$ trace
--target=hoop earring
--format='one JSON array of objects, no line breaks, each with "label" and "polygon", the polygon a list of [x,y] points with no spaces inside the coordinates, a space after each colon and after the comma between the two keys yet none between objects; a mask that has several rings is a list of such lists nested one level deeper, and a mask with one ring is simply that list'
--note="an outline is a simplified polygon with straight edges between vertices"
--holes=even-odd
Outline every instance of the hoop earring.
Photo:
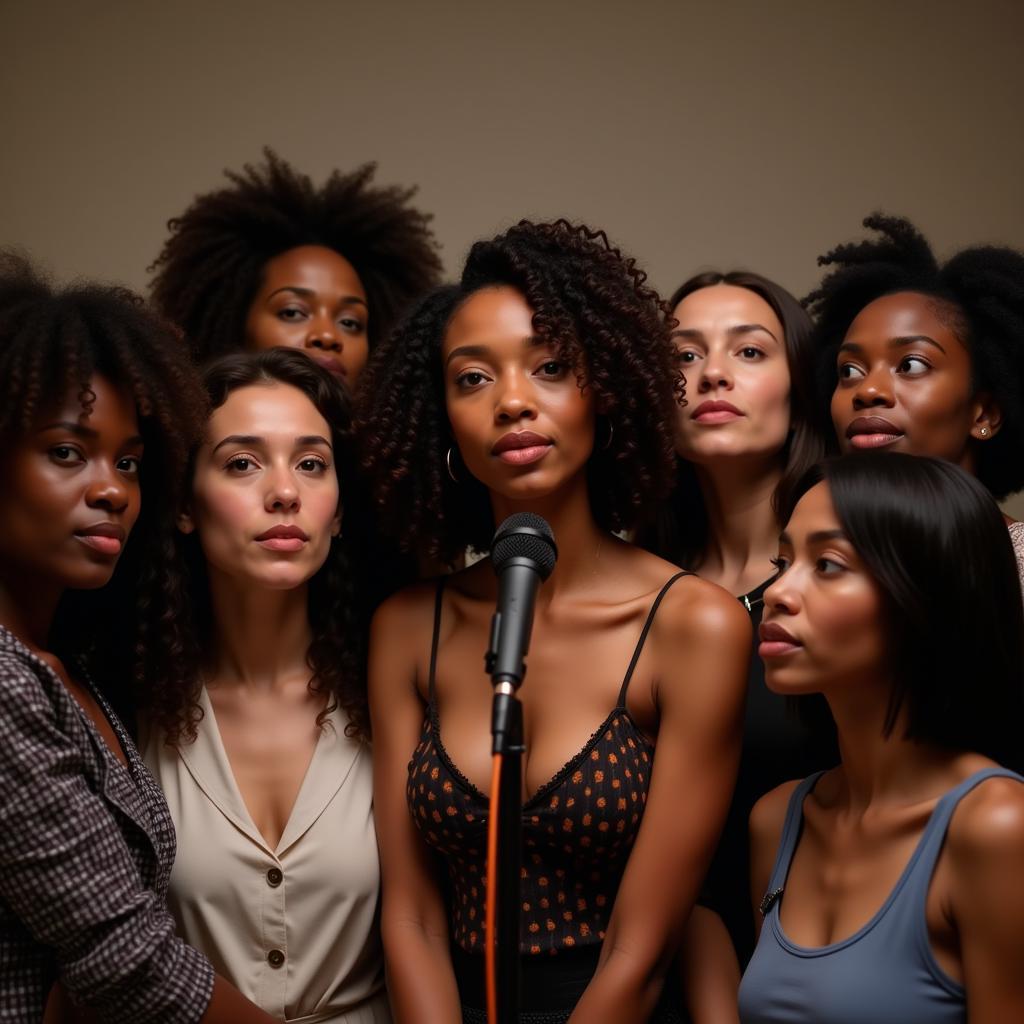
[{"label": "hoop earring", "polygon": [[446,463],[448,475],[453,482],[458,483],[460,482],[453,469],[452,460],[452,447],[450,446],[447,451],[446,456]]},{"label": "hoop earring", "polygon": [[599,450],[606,451],[610,449],[614,438],[614,425],[610,420],[606,420],[608,428],[608,435],[607,439]]}]

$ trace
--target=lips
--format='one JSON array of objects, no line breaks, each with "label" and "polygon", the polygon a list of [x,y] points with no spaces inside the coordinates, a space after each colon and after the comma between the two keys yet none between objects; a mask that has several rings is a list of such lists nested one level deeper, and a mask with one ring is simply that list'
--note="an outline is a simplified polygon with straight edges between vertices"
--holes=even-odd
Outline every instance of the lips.
[{"label": "lips", "polygon": [[347,373],[343,364],[339,361],[332,358],[314,355],[310,357],[313,361],[337,377],[342,378],[347,377]]},{"label": "lips", "polygon": [[292,552],[301,550],[309,540],[308,535],[300,528],[294,525],[281,524],[271,528],[256,537],[255,541],[270,550]]},{"label": "lips", "polygon": [[784,656],[793,653],[803,647],[800,642],[781,626],[773,622],[762,622],[759,628],[759,635],[760,643],[758,649],[759,655],[765,659]]},{"label": "lips", "polygon": [[492,446],[491,453],[506,463],[513,465],[526,465],[537,461],[545,456],[554,444],[552,438],[529,431],[507,432]]},{"label": "lips", "polygon": [[109,556],[116,556],[120,554],[126,537],[126,531],[120,526],[110,522],[104,522],[91,525],[75,532],[74,536],[80,541],[99,553]]},{"label": "lips", "polygon": [[883,447],[895,443],[904,437],[904,431],[885,418],[876,416],[855,418],[848,426],[846,432],[846,437],[853,447],[862,449]]},{"label": "lips", "polygon": [[729,402],[722,400],[709,400],[697,405],[690,418],[699,423],[711,425],[730,422],[744,415],[741,411]]}]

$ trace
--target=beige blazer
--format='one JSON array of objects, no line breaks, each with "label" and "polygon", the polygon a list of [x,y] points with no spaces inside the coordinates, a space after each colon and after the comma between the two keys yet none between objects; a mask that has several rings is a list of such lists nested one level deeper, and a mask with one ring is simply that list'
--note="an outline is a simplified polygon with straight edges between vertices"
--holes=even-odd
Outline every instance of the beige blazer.
[{"label": "beige blazer", "polygon": [[205,688],[199,699],[204,713],[195,742],[172,749],[153,736],[143,738],[144,759],[165,793],[177,834],[177,854],[170,880],[168,903],[184,939],[209,957],[215,969],[269,1014],[294,1024],[391,1024],[383,982],[383,962],[378,923],[379,864],[372,814],[371,758],[367,744],[344,736],[345,715],[336,710],[327,719],[278,848],[270,849],[252,822],[232,773]]}]

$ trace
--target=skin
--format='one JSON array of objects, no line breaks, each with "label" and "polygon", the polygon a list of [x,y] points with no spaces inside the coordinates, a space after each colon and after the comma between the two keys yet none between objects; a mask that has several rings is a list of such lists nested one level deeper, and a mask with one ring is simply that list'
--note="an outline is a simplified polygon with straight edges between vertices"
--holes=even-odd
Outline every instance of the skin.
[{"label": "skin", "polygon": [[254,350],[282,347],[298,348],[353,387],[366,362],[368,354],[368,310],[366,292],[354,267],[340,254],[324,246],[306,245],[289,250],[270,260],[265,266],[261,285],[250,306],[245,327],[246,346]]},{"label": "skin", "polygon": [[[454,314],[441,349],[447,412],[464,466],[489,488],[496,521],[516,511],[536,511],[548,520],[559,543],[558,566],[538,594],[529,661],[529,682],[520,690],[525,724],[524,795],[533,794],[581,748],[612,706],[650,603],[675,568],[603,532],[593,520],[587,492],[586,465],[594,444],[595,400],[550,348],[535,341],[530,307],[516,290],[497,286],[477,292]],[[621,885],[596,973],[570,1019],[575,1023],[632,1020],[655,1005],[671,949],[693,902],[727,808],[736,768],[749,625],[740,606],[719,589],[693,577],[675,584],[660,608],[627,695],[628,709],[641,730],[657,740],[657,759],[644,818]],[[395,1019],[402,1024],[446,1024],[459,1018],[458,997],[450,960],[447,915],[432,857],[410,816],[405,795],[406,765],[423,729],[435,588],[426,584],[403,591],[384,604],[375,618],[371,641],[370,699],[375,741],[375,808],[383,875],[382,926]],[[438,701],[445,747],[464,775],[486,791],[490,774],[490,688],[483,686],[478,653],[485,649],[497,592],[493,569],[484,561],[452,576],[446,588],[437,669]],[[493,444],[511,431],[529,430],[550,439],[550,450],[527,465],[510,464],[493,453]],[[679,779],[686,779],[687,800],[680,806]]]},{"label": "skin", "polygon": [[[88,415],[84,414],[77,390],[40,415],[27,434],[8,445],[0,469],[0,485],[6,500],[0,503],[0,622],[53,669],[121,764],[127,761],[113,727],[85,684],[71,675],[57,656],[48,650],[48,636],[59,600],[67,589],[97,589],[110,581],[121,552],[106,544],[104,551],[82,540],[84,532],[100,523],[120,527],[127,539],[142,507],[138,468],[144,453],[132,394],[99,375],[88,382],[93,399]],[[218,976],[203,1024],[222,1024],[243,1019],[258,1024],[270,1024],[272,1020]],[[44,1017],[46,1024],[95,1020],[90,1011],[73,1005],[59,983],[51,991]]]},{"label": "skin", "polygon": [[[213,412],[196,463],[189,510],[180,517],[179,529],[197,533],[207,566],[214,620],[213,639],[204,679],[232,771],[251,818],[272,849],[276,847],[288,821],[319,736],[316,720],[325,698],[309,693],[306,654],[312,638],[308,621],[308,583],[327,559],[332,538],[340,532],[339,488],[329,425],[300,389],[275,383],[238,388]],[[269,529],[284,525],[300,527],[307,541],[259,541]]]},{"label": "skin", "polygon": [[[677,452],[693,464],[708,514],[709,534],[707,547],[694,568],[706,579],[739,596],[755,588],[771,575],[778,526],[771,499],[783,471],[785,446],[790,428],[790,378],[784,327],[774,310],[759,294],[747,288],[721,283],[692,291],[677,304],[672,314],[677,323],[672,335],[687,384],[687,404],[679,407]],[[717,913],[696,906],[689,923],[681,962],[689,1012],[696,1024],[731,1024],[739,1020],[736,1000],[740,971],[731,939]],[[707,402],[728,402],[736,413],[709,411]]]},{"label": "skin", "polygon": [[[993,438],[1001,427],[1001,413],[989,395],[973,390],[970,355],[959,333],[956,310],[936,299],[914,292],[902,292],[880,298],[867,305],[851,323],[837,357],[838,382],[831,400],[831,414],[838,441],[843,452],[866,447],[940,457],[957,464],[969,472],[974,472],[974,446]],[[891,429],[859,436],[848,436],[848,431],[866,417],[880,417],[891,424]]]},{"label": "skin", "polygon": [[[994,763],[981,756],[904,739],[904,715],[887,738],[882,729],[890,691],[883,608],[879,588],[840,529],[826,483],[809,490],[799,503],[780,541],[781,578],[767,591],[765,622],[783,627],[799,644],[786,652],[775,643],[761,643],[769,688],[790,695],[820,692],[827,698],[838,728],[842,764],[824,776],[805,801],[803,831],[793,859],[780,912],[781,927],[796,944],[816,948],[843,940],[863,927],[882,906],[908,862],[940,797],[973,773]],[[943,970],[967,989],[967,1019],[982,1024],[1020,1019],[1024,1011],[1024,986],[1019,969],[1020,950],[1024,944],[1024,885],[1018,868],[1024,853],[1024,787],[1010,779],[986,780],[961,801],[954,815],[927,894],[926,920],[931,948]],[[751,815],[754,901],[766,891],[793,783],[788,783],[762,798]]]}]

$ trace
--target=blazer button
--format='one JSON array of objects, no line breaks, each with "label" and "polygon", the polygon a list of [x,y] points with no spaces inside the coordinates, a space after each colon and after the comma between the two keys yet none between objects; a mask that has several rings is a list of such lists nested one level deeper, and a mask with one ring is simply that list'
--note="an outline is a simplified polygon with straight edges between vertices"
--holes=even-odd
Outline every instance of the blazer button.
[{"label": "blazer button", "polygon": [[273,968],[279,968],[285,963],[285,955],[280,949],[271,949],[268,953],[266,958],[269,965]]},{"label": "blazer button", "polygon": [[283,873],[278,867],[272,867],[266,872],[266,877],[268,885],[275,888],[279,886],[283,880]]}]

